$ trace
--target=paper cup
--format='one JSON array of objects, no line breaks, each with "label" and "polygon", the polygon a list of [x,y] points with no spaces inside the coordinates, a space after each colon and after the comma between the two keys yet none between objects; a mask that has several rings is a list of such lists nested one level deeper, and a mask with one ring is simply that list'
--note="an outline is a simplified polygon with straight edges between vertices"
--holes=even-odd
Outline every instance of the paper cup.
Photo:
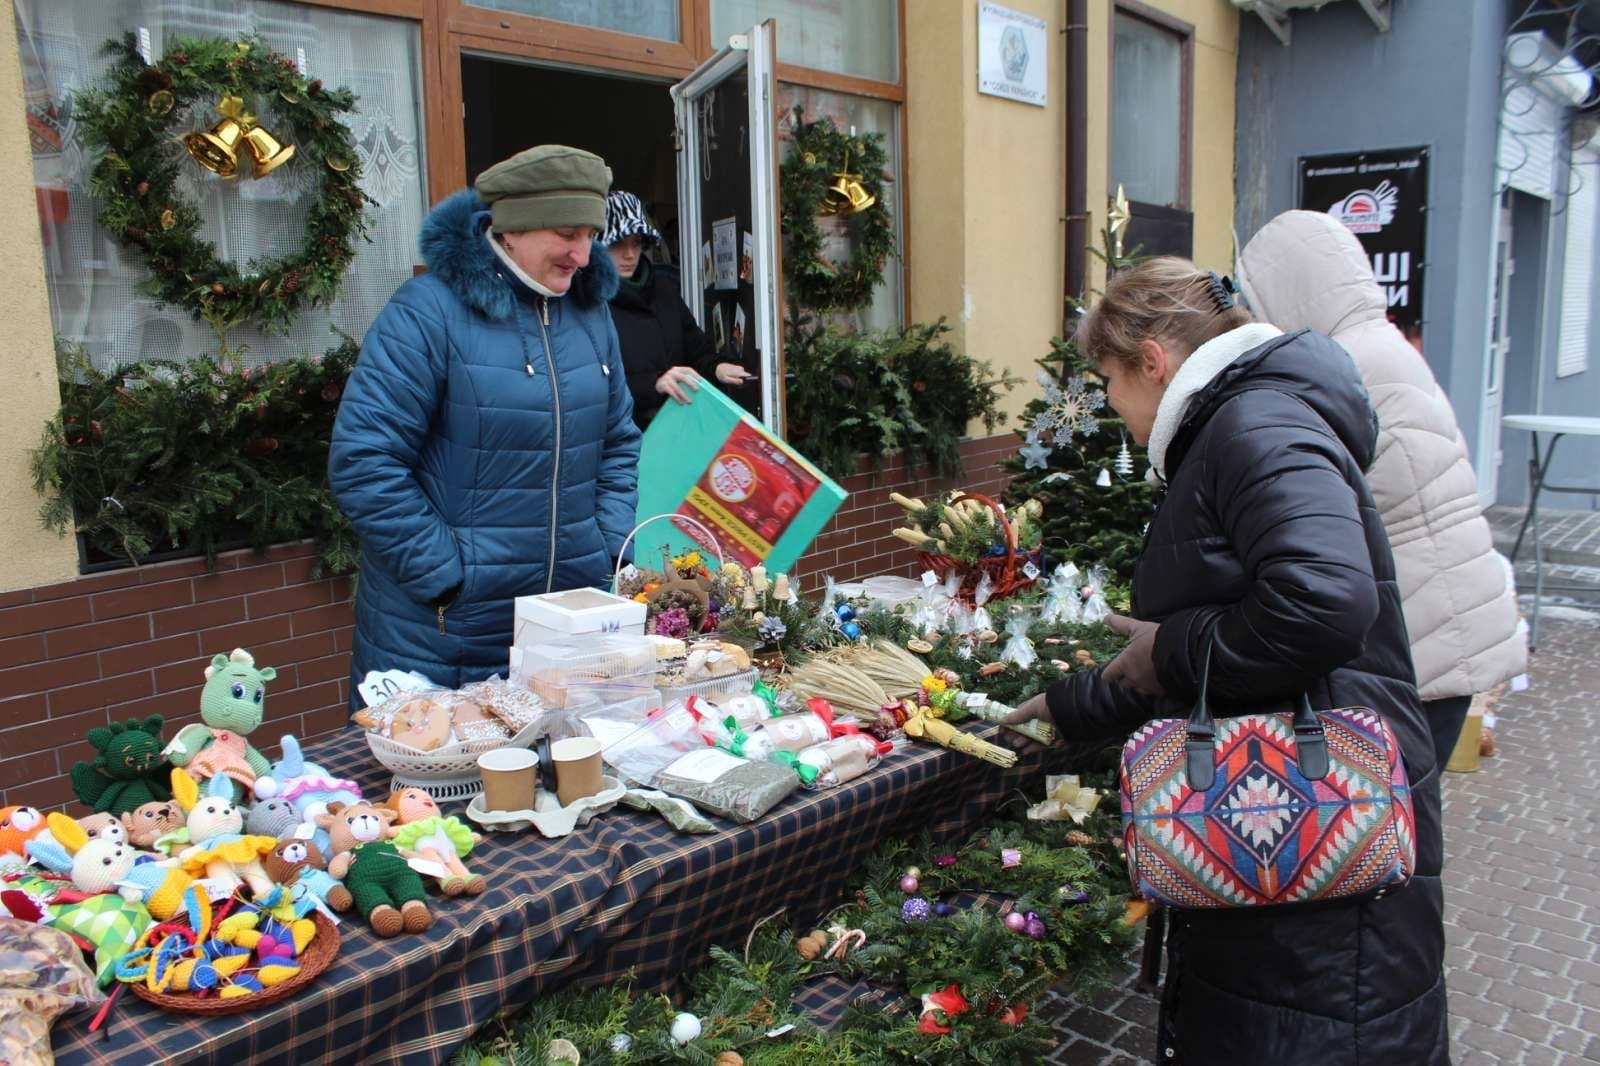
[{"label": "paper cup", "polygon": [[561,806],[566,807],[578,800],[595,795],[602,790],[602,745],[597,738],[580,736],[558,740],[552,744],[551,750],[555,771],[556,794]]},{"label": "paper cup", "polygon": [[522,811],[535,809],[538,757],[530,750],[519,748],[497,748],[484,753],[477,760],[484,786],[484,806],[488,811]]}]

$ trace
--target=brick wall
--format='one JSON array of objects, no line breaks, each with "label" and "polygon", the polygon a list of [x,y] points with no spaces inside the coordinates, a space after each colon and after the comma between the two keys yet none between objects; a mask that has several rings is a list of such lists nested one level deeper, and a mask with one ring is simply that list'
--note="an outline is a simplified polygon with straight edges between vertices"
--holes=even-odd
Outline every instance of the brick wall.
[{"label": "brick wall", "polygon": [[[255,739],[273,755],[283,732],[307,738],[342,728],[346,720],[352,618],[348,578],[312,579],[313,551],[308,542],[278,546],[263,554],[241,551],[220,555],[213,574],[197,559],[100,574],[65,583],[0,594],[0,804],[76,808],[66,773],[75,761],[93,757],[84,734],[96,724],[159,712],[167,717],[169,737],[180,726],[199,720],[197,701],[210,656],[243,646],[279,674],[268,687],[266,723]],[[846,502],[798,566],[796,575],[810,591],[827,575],[842,582],[880,573],[916,574],[916,551],[889,536],[902,512],[887,499],[891,490],[926,498],[959,487],[998,497],[1005,481],[996,464],[1016,450],[1012,434],[964,442],[965,478],[937,481],[909,473],[898,455],[886,458],[883,470],[845,479]]]},{"label": "brick wall", "polygon": [[203,560],[187,560],[101,574],[70,582],[0,594],[0,803],[53,807],[74,800],[66,774],[74,762],[94,755],[84,736],[91,726],[157,712],[167,716],[169,737],[177,727],[198,720],[199,693],[211,655],[242,646],[279,673],[268,689],[267,720],[257,742],[273,745],[284,731],[310,737],[341,727],[345,722],[352,620],[348,578],[311,579],[313,549],[305,543],[278,546],[261,555],[247,550],[219,555],[215,571],[208,574]]},{"label": "brick wall", "polygon": [[998,500],[1008,479],[997,464],[1017,451],[1017,437],[1008,433],[993,437],[965,440],[961,448],[966,473],[954,479],[934,479],[908,471],[900,453],[885,457],[883,468],[873,474],[864,459],[859,473],[841,482],[848,494],[840,510],[820,534],[797,568],[808,592],[827,575],[842,582],[879,574],[914,575],[919,572],[916,550],[891,536],[890,531],[901,523],[904,512],[888,498],[893,491],[915,498],[928,499],[956,489],[980,493]]}]

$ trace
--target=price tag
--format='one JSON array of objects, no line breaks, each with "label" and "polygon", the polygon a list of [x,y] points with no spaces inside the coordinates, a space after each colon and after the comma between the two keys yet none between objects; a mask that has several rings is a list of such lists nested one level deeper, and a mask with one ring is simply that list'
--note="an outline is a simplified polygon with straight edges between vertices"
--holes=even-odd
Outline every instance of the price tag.
[{"label": "price tag", "polygon": [[924,586],[930,588],[937,586],[939,582],[938,576],[931,570],[927,570],[920,576]]},{"label": "price tag", "polygon": [[146,66],[152,64],[152,39],[148,28],[140,25],[137,29],[137,50]]},{"label": "price tag", "polygon": [[308,75],[308,70],[305,49],[302,47],[296,47],[296,65],[299,72],[303,77]]}]

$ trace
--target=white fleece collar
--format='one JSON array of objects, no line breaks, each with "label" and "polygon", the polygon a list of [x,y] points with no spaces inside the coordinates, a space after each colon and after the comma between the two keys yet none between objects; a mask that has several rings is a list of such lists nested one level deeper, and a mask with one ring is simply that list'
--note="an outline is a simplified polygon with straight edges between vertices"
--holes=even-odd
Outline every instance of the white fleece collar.
[{"label": "white fleece collar", "polygon": [[1147,446],[1151,467],[1146,477],[1152,484],[1164,485],[1166,481],[1166,452],[1181,424],[1191,399],[1225,369],[1245,354],[1282,333],[1277,327],[1263,323],[1251,323],[1236,328],[1209,340],[1185,359],[1169,384],[1160,401]]},{"label": "white fleece collar", "polygon": [[520,268],[508,252],[495,237],[492,231],[485,231],[485,237],[499,260],[523,283],[537,293],[547,298],[559,298],[562,294],[553,291],[538,282]]}]

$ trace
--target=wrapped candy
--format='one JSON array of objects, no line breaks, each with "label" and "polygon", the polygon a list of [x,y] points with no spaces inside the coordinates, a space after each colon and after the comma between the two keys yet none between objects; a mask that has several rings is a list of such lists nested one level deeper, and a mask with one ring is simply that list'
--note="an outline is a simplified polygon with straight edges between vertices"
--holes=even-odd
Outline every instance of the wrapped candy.
[{"label": "wrapped candy", "polygon": [[1097,790],[1080,786],[1078,775],[1046,775],[1046,796],[1042,801],[1029,807],[1027,813],[1028,819],[1040,821],[1058,821],[1071,820],[1076,824],[1081,824],[1099,805],[1101,795]]},{"label": "wrapped candy", "polygon": [[1079,584],[1080,570],[1072,563],[1061,563],[1056,566],[1046,582],[1044,599],[1040,618],[1046,624],[1076,623],[1081,619],[1083,604],[1079,594]]},{"label": "wrapped candy", "polygon": [[993,592],[993,583],[989,574],[985,572],[980,579],[973,593],[974,608],[971,621],[973,630],[979,632],[993,630],[995,627],[985,605],[991,599]]},{"label": "wrapped candy", "polygon": [[1027,636],[1032,623],[1032,613],[1026,609],[1016,608],[1009,612],[1006,627],[1008,639],[1001,652],[1001,660],[1012,662],[1024,669],[1030,668],[1037,659],[1033,643]]},{"label": "wrapped candy", "polygon": [[808,787],[819,788],[835,787],[861,776],[877,766],[881,760],[893,748],[891,744],[879,742],[868,736],[859,733],[846,735],[805,749],[796,757],[802,765],[813,767],[817,772],[813,780],[807,783]]},{"label": "wrapped candy", "polygon": [[1089,623],[1101,622],[1113,612],[1104,597],[1104,589],[1107,578],[1106,572],[1101,567],[1092,567],[1085,577],[1085,582],[1081,589],[1082,608],[1081,615],[1082,621]]}]

